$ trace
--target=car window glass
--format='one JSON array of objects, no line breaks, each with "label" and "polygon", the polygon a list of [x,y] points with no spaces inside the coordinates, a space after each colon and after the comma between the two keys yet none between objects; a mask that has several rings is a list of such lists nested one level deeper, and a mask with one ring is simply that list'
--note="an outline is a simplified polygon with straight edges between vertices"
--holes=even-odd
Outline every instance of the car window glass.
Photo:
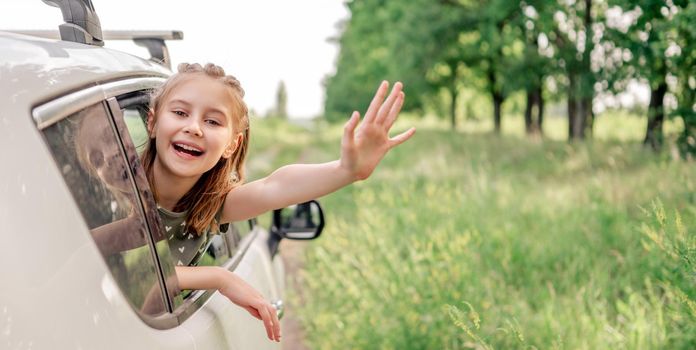
[{"label": "car window glass", "polygon": [[239,233],[240,238],[243,238],[249,234],[252,230],[252,226],[251,221],[240,221],[234,223],[234,228],[237,232],[238,235]]},{"label": "car window glass", "polygon": [[104,104],[99,103],[85,109],[43,130],[44,136],[89,229],[115,280],[130,303],[141,315],[156,316],[166,312],[165,302],[147,231],[147,227],[133,185],[133,181],[117,137]]},{"label": "car window glass", "polygon": [[134,109],[123,109],[123,117],[132,140],[138,154],[141,154],[148,140],[147,130],[145,124],[144,120],[145,116],[142,115],[140,110]]},{"label": "car window glass", "polygon": [[221,235],[215,233],[211,238],[206,249],[199,262],[198,265],[203,266],[220,266],[226,262],[229,258],[229,252],[227,243]]}]

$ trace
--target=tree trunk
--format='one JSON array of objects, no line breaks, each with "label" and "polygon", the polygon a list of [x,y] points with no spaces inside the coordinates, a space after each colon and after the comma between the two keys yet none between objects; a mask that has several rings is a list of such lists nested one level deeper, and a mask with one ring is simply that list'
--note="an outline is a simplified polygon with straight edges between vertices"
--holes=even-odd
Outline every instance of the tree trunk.
[{"label": "tree trunk", "polygon": [[494,112],[493,116],[494,120],[494,131],[497,135],[501,133],[501,115],[502,105],[504,101],[504,96],[502,92],[497,86],[497,80],[494,68],[491,62],[487,71],[487,75],[489,87],[489,91],[491,95],[493,102]]},{"label": "tree trunk", "polygon": [[583,96],[587,93],[583,88],[581,79],[584,78],[576,73],[568,73],[569,82],[568,93],[568,97],[569,141],[576,140],[583,140],[589,134],[590,136],[594,117],[592,110],[592,96]]},{"label": "tree trunk", "polygon": [[451,129],[454,131],[456,128],[457,121],[456,114],[458,95],[458,91],[457,84],[458,78],[457,69],[459,62],[456,60],[450,60],[448,63],[451,73],[450,78],[447,85],[447,89],[448,89],[451,97],[450,112]]},{"label": "tree trunk", "polygon": [[496,134],[500,134],[501,132],[501,117],[502,105],[504,101],[504,97],[499,93],[494,93],[493,95],[494,113],[494,130]]},{"label": "tree trunk", "polygon": [[569,140],[583,140],[585,137],[587,114],[586,105],[582,100],[578,98],[576,94],[572,94],[571,96],[568,96],[568,106],[569,128]]},{"label": "tree trunk", "polygon": [[583,140],[585,137],[585,126],[586,114],[585,105],[583,100],[580,96],[579,92],[575,97],[574,106],[575,104],[576,111],[574,127],[575,137],[576,139]]},{"label": "tree trunk", "polygon": [[580,102],[582,105],[583,116],[582,117],[582,138],[592,137],[593,133],[594,116],[593,109],[593,96],[585,96]]},{"label": "tree trunk", "polygon": [[543,105],[541,93],[541,87],[530,87],[526,89],[527,95],[527,103],[524,116],[525,118],[525,128],[528,136],[537,136],[541,135],[541,125],[543,117]]},{"label": "tree trunk", "polygon": [[456,87],[452,86],[450,89],[451,99],[450,112],[451,128],[452,130],[456,130],[456,108],[457,104],[458,94]]},{"label": "tree trunk", "polygon": [[544,110],[544,100],[542,91],[542,87],[540,84],[537,89],[537,93],[538,101],[537,99],[538,110],[538,114],[537,118],[538,122],[538,131],[540,136],[544,135],[543,134],[543,130]]},{"label": "tree trunk", "polygon": [[568,124],[568,140],[571,141],[575,138],[575,128],[574,126],[576,122],[576,109],[575,105],[574,94],[570,91],[568,91],[567,102]]},{"label": "tree trunk", "polygon": [[664,97],[667,91],[667,85],[664,81],[659,84],[657,88],[651,90],[651,96],[648,111],[647,129],[643,143],[645,146],[649,146],[655,151],[660,151],[663,141],[663,132],[664,110],[663,105]]},{"label": "tree trunk", "polygon": [[578,104],[577,82],[574,73],[568,73],[569,84],[568,88],[567,97],[568,123],[568,139],[571,141],[582,138],[581,129],[582,131],[581,115]]},{"label": "tree trunk", "polygon": [[581,99],[579,100],[582,105],[583,114],[580,116],[582,121],[582,138],[591,137],[593,132],[594,118],[593,105],[594,89],[593,85],[595,80],[591,68],[591,55],[594,45],[592,40],[593,36],[593,22],[591,12],[593,0],[585,0],[584,22],[584,26],[586,34],[586,42],[584,51],[582,57],[582,75],[580,95]]},{"label": "tree trunk", "polygon": [[533,131],[532,111],[535,104],[534,98],[534,94],[531,88],[527,88],[526,92],[527,96],[525,111],[524,113],[525,129],[527,135],[532,135]]},{"label": "tree trunk", "polygon": [[682,95],[679,101],[679,112],[684,124],[684,129],[677,141],[682,155],[685,159],[693,159],[696,155],[696,112],[691,108],[696,102],[696,92],[689,87],[686,83],[682,89]]}]

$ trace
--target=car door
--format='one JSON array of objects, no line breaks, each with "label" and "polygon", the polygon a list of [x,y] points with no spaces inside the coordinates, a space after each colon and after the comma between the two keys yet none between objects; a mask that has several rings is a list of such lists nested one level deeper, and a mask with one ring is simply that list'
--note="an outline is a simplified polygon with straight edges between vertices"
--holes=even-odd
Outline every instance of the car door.
[{"label": "car door", "polygon": [[[162,238],[152,231],[153,216],[145,210],[149,203],[144,203],[136,183],[142,175],[138,167],[131,167],[132,161],[122,144],[119,129],[114,122],[109,105],[103,96],[120,90],[118,84],[88,87],[37,106],[32,114],[57,167],[75,202],[89,231],[89,235],[102,258],[110,275],[100,278],[102,294],[89,293],[95,286],[85,286],[78,294],[84,294],[85,299],[106,300],[108,307],[76,309],[66,325],[86,317],[91,319],[91,331],[78,332],[76,341],[88,348],[152,348],[189,349],[195,346],[194,340],[185,328],[181,327],[173,312],[176,295],[167,293],[170,288],[166,285],[175,285],[176,281],[161,263],[166,257],[166,251],[162,251]],[[88,264],[74,272],[90,275],[98,271]],[[103,334],[113,334],[114,328],[123,334],[117,340]],[[82,310],[95,313],[85,316]]]},{"label": "car door", "polygon": [[[34,110],[34,117],[73,196],[81,211],[98,249],[109,268],[117,289],[129,303],[130,312],[141,320],[142,326],[124,323],[118,328],[138,330],[127,334],[134,348],[148,344],[147,348],[190,349],[277,349],[280,345],[268,340],[262,323],[215,291],[179,291],[174,270],[174,265],[149,185],[139,161],[137,149],[147,140],[143,118],[147,111],[150,91],[163,83],[165,77],[133,77],[89,87],[42,104]],[[222,234],[212,240],[200,264],[221,266],[235,272],[273,302],[280,297],[266,242],[268,233],[251,220],[228,225]],[[122,306],[111,311],[123,320]]]},{"label": "car door", "polygon": [[[197,347],[203,349],[233,348],[238,349],[278,349],[278,344],[268,340],[262,323],[215,291],[186,291],[177,294],[175,286],[167,285],[168,293],[173,301],[173,311],[181,325],[192,335]],[[236,273],[265,296],[280,307],[281,290],[276,282],[281,276],[276,275],[279,268],[273,264],[267,246],[268,233],[253,220],[221,225],[222,234],[214,236],[199,265],[221,266]],[[141,169],[137,156],[148,140],[145,124],[151,91],[163,81],[149,78],[137,78],[129,81],[131,88],[124,88],[121,94],[109,98],[109,106],[129,159],[134,169]],[[137,185],[144,202],[148,213],[156,213],[151,191],[143,175]],[[160,262],[164,272],[173,270],[174,264],[168,252],[168,247],[158,247],[162,252]],[[158,215],[152,215],[152,230],[162,232]]]}]

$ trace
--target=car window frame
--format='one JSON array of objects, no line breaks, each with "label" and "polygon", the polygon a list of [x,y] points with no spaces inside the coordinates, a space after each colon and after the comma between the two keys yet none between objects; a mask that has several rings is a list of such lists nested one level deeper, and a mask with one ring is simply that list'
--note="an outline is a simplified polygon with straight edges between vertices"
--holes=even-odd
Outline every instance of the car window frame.
[{"label": "car window frame", "polygon": [[[160,258],[155,250],[150,227],[141,203],[141,199],[134,181],[131,164],[126,157],[122,140],[116,129],[107,100],[103,99],[105,89],[96,89],[94,85],[77,92],[57,98],[36,107],[32,111],[32,116],[39,130],[43,136],[43,131],[57,123],[81,112],[98,106],[104,111],[102,117],[107,119],[113,136],[117,143],[114,147],[119,148],[119,157],[129,171],[130,182],[136,202],[135,205],[142,219],[146,242],[151,257],[157,280],[160,294],[163,300],[165,311],[162,315],[154,316],[143,314],[134,309],[130,302],[128,304],[135,314],[146,324],[156,329],[167,329],[175,326],[179,323],[172,316],[173,308],[169,299],[165,294],[167,290],[164,286],[164,280],[160,265]],[[111,91],[119,91],[111,86],[106,86]],[[122,286],[118,285],[119,290],[125,295],[125,291],[120,290]],[[52,158],[56,159],[54,153],[50,151]],[[75,201],[76,197],[70,196]],[[100,251],[100,256],[104,257]],[[76,96],[80,97],[77,101]],[[48,143],[46,146],[50,149]]]},{"label": "car window frame", "polygon": [[167,262],[170,255],[169,247],[157,212],[157,207],[142,167],[132,139],[128,131],[116,97],[112,96],[106,99],[106,104],[112,124],[117,134],[118,140],[125,156],[139,203],[147,225],[149,238],[154,244],[156,263],[157,268],[163,279],[163,287],[166,293],[170,307],[170,313],[184,302],[178,290],[178,281],[175,273],[174,266],[170,266]]},{"label": "car window frame", "polygon": [[[227,266],[227,260],[231,259],[236,253],[243,239],[252,232],[257,224],[256,217],[252,219],[228,223],[220,225],[221,235],[228,246],[228,258],[222,263],[215,266]],[[128,139],[123,141],[134,146],[137,152],[138,145],[135,145],[125,120],[124,109],[136,109],[137,104],[124,106],[121,102],[123,100],[142,101],[139,97],[143,95],[147,96],[151,94],[152,89],[140,89],[141,85],[137,85],[138,90],[126,92],[112,98],[118,101],[110,105],[112,114],[119,124],[119,128],[122,129],[121,133],[127,134]],[[238,237],[231,237],[235,232],[239,232]],[[146,128],[146,121],[142,120],[143,128]],[[230,244],[230,240],[235,244]],[[127,153],[131,154],[132,150]]]},{"label": "car window frame", "polygon": [[[135,147],[125,126],[125,119],[116,99],[120,96],[140,92],[146,93],[158,87],[166,80],[167,75],[135,75],[111,81],[94,82],[48,101],[33,106],[31,115],[39,131],[43,130],[60,121],[84,109],[99,103],[103,104],[116,135],[136,187],[135,193],[140,209],[144,215],[147,227],[148,243],[155,260],[161,291],[165,298],[165,305],[168,313],[154,318],[144,318],[139,316],[144,323],[156,329],[170,329],[181,324],[203,306],[216,290],[194,290],[189,297],[182,301],[177,301],[175,294],[180,295],[162,268],[162,264],[166,264],[155,247],[156,243],[153,231],[159,229],[161,222],[157,213],[157,220],[150,220],[150,214],[143,204],[149,199],[142,197],[144,189],[135,180],[134,169],[141,166],[139,162],[133,163],[132,158]],[[235,270],[262,229],[258,225],[256,219],[245,220],[245,221],[230,223],[230,227],[241,225],[249,225],[249,232],[236,240],[238,243],[234,250],[228,249],[230,257],[219,266],[230,271]],[[225,237],[226,244],[230,241]]]},{"label": "car window frame", "polygon": [[[229,223],[229,228],[225,231],[220,233],[223,237],[224,242],[228,247],[228,257],[221,265],[215,265],[230,271],[234,271],[259,233],[261,229],[257,224],[257,220],[254,218],[249,220]],[[140,93],[145,94],[149,94],[153,89],[158,87],[157,82],[152,85],[139,83],[134,81],[132,90],[124,87],[117,90],[119,94],[109,97],[114,100],[110,105],[112,115],[123,127],[128,139],[119,141],[130,143],[133,147],[131,152],[135,150],[135,146],[132,141],[130,134],[126,127],[123,110],[117,100],[126,97],[131,98]],[[181,302],[173,301],[173,313],[181,324],[203,306],[217,290],[194,290]],[[247,233],[237,238],[233,239],[229,237],[240,226],[248,226]],[[156,224],[158,228],[152,228],[161,231],[161,222],[157,216]],[[230,240],[236,241],[234,247],[230,247]],[[172,296],[172,290],[167,290],[168,295]],[[142,195],[140,187],[137,195]],[[171,261],[171,267],[175,266],[173,261]]]}]

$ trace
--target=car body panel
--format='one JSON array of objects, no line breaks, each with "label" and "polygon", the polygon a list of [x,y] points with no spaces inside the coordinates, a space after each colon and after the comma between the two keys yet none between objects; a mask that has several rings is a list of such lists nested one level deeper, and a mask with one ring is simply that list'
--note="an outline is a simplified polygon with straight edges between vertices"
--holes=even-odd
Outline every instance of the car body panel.
[{"label": "car body panel", "polygon": [[[271,260],[265,243],[268,238],[268,231],[257,229],[257,235],[249,247],[243,259],[235,269],[235,273],[249,283],[269,300],[274,301],[280,299],[283,291],[279,289],[275,282],[274,272],[270,270]],[[231,331],[228,335],[240,349],[278,349],[280,344],[272,342],[258,342],[259,337],[266,337],[265,329],[260,321],[254,318],[244,310],[238,307],[234,307],[224,312],[219,312],[220,306],[211,303],[205,306],[218,311],[218,318],[223,326]],[[217,292],[213,302],[226,303],[226,299]]]},{"label": "car body panel", "polygon": [[73,43],[40,38],[4,32],[0,32],[0,51],[4,55],[0,66],[0,94],[5,95],[17,106],[34,106],[63,94],[82,88],[89,82],[101,82],[117,80],[127,76],[169,76],[168,70],[158,64],[119,51]]},{"label": "car body panel", "polygon": [[[3,282],[0,292],[0,342],[3,348],[22,348],[30,346],[35,349],[66,348],[132,348],[132,336],[139,338],[138,344],[144,348],[171,347],[170,340],[177,339],[182,349],[191,349],[192,337],[182,328],[166,331],[166,336],[144,324],[130,307],[113,280],[65,184],[56,169],[54,163],[34,128],[12,128],[14,137],[33,140],[21,143],[24,148],[21,152],[12,152],[14,144],[6,138],[0,138],[0,164],[12,167],[12,171],[0,171],[0,198],[13,200],[0,200],[0,239],[3,243],[0,249],[0,278]],[[31,218],[16,213],[33,213]],[[26,161],[26,154],[32,154],[31,162]],[[30,124],[31,118],[24,118],[25,124]],[[124,337],[118,333],[130,335]]]}]

